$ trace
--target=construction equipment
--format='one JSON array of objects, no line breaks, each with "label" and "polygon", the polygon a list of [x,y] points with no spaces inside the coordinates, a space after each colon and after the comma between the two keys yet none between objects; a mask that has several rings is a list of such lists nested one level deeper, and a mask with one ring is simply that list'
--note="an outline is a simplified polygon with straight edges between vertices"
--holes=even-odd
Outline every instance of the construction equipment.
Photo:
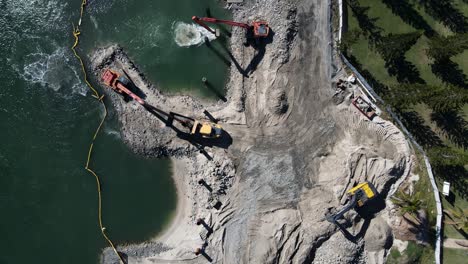
[{"label": "construction equipment", "polygon": [[251,25],[244,23],[226,20],[219,19],[208,17],[202,17],[192,16],[192,20],[206,29],[210,32],[218,36],[220,34],[205,24],[205,22],[209,23],[222,24],[233,26],[241,27],[246,29],[248,33],[252,33],[254,38],[266,38],[269,34],[270,29],[268,23],[264,21],[255,21]]},{"label": "construction equipment", "polygon": [[195,120],[191,132],[192,135],[200,135],[205,138],[218,138],[221,136],[222,132],[222,127],[219,125],[214,123],[206,122],[201,122],[197,120]]},{"label": "construction equipment", "polygon": [[129,96],[142,105],[145,105],[145,101],[131,91],[127,88],[128,86],[131,82],[129,79],[124,76],[117,73],[109,69],[106,69],[102,76],[102,81],[108,86],[120,94],[124,94]]},{"label": "construction equipment", "polygon": [[200,121],[195,119],[171,112],[169,114],[172,119],[177,121],[185,127],[190,129],[190,134],[196,136],[200,136],[204,138],[217,138],[221,137],[222,133],[222,127],[218,124],[206,121]]},{"label": "construction equipment", "polygon": [[326,217],[329,222],[337,224],[337,222],[345,213],[354,208],[358,208],[363,206],[370,200],[376,197],[377,192],[374,186],[369,182],[363,182],[354,187],[346,192],[349,198],[349,202],[337,213]]},{"label": "construction equipment", "polygon": [[376,114],[376,111],[370,103],[365,100],[360,96],[357,96],[352,102],[353,105],[363,114],[371,121]]},{"label": "construction equipment", "polygon": [[187,128],[190,135],[196,136],[200,136],[204,138],[217,138],[221,137],[222,133],[222,128],[220,125],[206,121],[200,121],[195,119],[171,112],[168,114],[162,110],[148,104],[142,99],[127,88],[131,82],[128,78],[113,71],[109,69],[104,71],[102,76],[102,80],[106,85],[110,87],[118,93],[128,95],[142,105],[149,111],[154,111],[169,118],[172,123],[172,120],[178,121],[183,127]]}]

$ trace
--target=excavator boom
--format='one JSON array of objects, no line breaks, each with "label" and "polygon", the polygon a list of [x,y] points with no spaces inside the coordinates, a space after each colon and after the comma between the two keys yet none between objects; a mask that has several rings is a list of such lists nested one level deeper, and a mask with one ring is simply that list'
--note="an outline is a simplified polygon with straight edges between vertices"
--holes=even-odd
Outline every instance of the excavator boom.
[{"label": "excavator boom", "polygon": [[248,24],[244,23],[227,20],[220,19],[208,17],[201,17],[193,16],[192,19],[194,22],[202,26],[210,32],[216,35],[216,31],[215,31],[205,24],[205,22],[209,23],[222,24],[239,27],[245,28],[247,30],[252,30],[253,28],[253,33],[254,37],[258,38],[262,37],[267,37],[269,33],[269,30],[268,23],[264,21],[259,21],[253,22],[252,26]]},{"label": "excavator boom", "polygon": [[250,27],[248,24],[244,23],[237,22],[226,20],[219,19],[207,17],[203,17],[201,18],[193,15],[192,20],[195,22],[200,25],[204,27],[208,30],[213,33],[215,33],[212,29],[207,26],[204,22],[219,24],[224,24],[232,26],[243,27],[241,28],[249,29]]},{"label": "excavator boom", "polygon": [[339,219],[347,212],[352,209],[356,206],[357,202],[356,196],[352,196],[351,199],[351,201],[343,208],[337,213],[331,216],[329,216],[328,215],[327,220],[332,223],[336,223],[338,219]]}]

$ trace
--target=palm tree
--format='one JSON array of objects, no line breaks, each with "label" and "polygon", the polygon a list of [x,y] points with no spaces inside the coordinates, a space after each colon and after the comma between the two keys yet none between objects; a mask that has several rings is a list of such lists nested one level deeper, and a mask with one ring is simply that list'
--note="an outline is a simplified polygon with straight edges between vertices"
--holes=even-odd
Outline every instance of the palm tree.
[{"label": "palm tree", "polygon": [[449,220],[445,220],[444,223],[454,226],[456,229],[464,233],[468,233],[468,209],[462,209],[459,207],[454,207],[454,209],[450,209],[444,210],[444,213],[451,219]]},{"label": "palm tree", "polygon": [[399,209],[400,214],[403,216],[407,214],[411,215],[414,219],[415,218],[419,223],[418,212],[421,208],[422,204],[422,202],[420,198],[420,193],[418,192],[413,195],[408,194],[401,190],[399,192],[394,195],[391,199],[391,200]]}]

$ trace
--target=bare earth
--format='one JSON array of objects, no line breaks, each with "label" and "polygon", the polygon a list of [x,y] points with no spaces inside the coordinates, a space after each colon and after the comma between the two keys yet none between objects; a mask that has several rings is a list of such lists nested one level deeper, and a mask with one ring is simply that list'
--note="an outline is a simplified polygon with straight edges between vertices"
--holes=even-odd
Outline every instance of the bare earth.
[{"label": "bare earth", "polygon": [[[378,117],[371,122],[351,105],[350,95],[359,91],[351,89],[336,94],[333,82],[339,77],[344,77],[340,62],[332,56],[332,35],[330,31],[330,7],[328,1],[310,0],[261,0],[233,6],[234,19],[239,21],[268,20],[274,33],[271,43],[267,44],[264,52],[243,45],[243,29],[232,29],[231,50],[236,62],[232,64],[227,91],[227,102],[206,103],[187,96],[170,96],[160,93],[156,87],[147,82],[143,75],[118,46],[99,49],[91,57],[93,68],[97,76],[106,68],[124,69],[144,95],[149,104],[165,110],[202,118],[204,109],[217,118],[228,134],[216,143],[188,141],[187,135],[163,123],[165,117],[147,110],[134,102],[124,102],[121,97],[106,88],[108,95],[119,114],[122,137],[135,152],[152,157],[168,156],[173,159],[174,173],[179,199],[177,212],[172,224],[164,234],[144,244],[118,247],[131,263],[222,263],[383,263],[393,242],[386,197],[409,173],[411,166],[410,149],[403,135],[393,124]],[[350,211],[342,223],[348,230],[344,233],[324,219],[326,215],[337,210],[346,200],[345,191],[362,181],[371,181],[381,194],[368,211],[358,213]],[[101,263],[119,263],[112,250],[106,249],[102,255]],[[203,218],[211,234],[201,225],[195,225],[196,218]],[[196,256],[194,250],[203,246],[205,254]],[[199,179],[204,179],[212,191],[197,183]],[[219,209],[213,207],[217,201],[221,202]]]}]

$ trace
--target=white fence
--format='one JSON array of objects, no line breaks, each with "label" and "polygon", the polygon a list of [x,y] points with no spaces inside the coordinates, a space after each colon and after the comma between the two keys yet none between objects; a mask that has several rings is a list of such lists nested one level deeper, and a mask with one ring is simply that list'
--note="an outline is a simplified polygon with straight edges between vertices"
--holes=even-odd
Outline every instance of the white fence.
[{"label": "white fence", "polygon": [[[416,147],[423,155],[428,175],[432,186],[435,199],[437,212],[436,229],[435,261],[436,264],[440,264],[441,262],[442,224],[443,213],[442,210],[442,205],[437,185],[434,178],[431,165],[427,156],[424,150],[416,141],[410,132],[406,128],[396,114],[394,114],[390,107],[386,107],[387,111],[397,123],[403,131],[406,136],[411,140]],[[372,99],[376,102],[377,101],[384,106],[386,106],[384,101],[374,90],[365,79],[352,64],[348,61],[344,55],[340,53],[341,57],[343,61],[351,71],[353,71],[359,82],[363,87],[370,94]],[[339,22],[338,41],[341,42],[342,35],[343,21],[343,0],[338,0],[339,10]]]}]

